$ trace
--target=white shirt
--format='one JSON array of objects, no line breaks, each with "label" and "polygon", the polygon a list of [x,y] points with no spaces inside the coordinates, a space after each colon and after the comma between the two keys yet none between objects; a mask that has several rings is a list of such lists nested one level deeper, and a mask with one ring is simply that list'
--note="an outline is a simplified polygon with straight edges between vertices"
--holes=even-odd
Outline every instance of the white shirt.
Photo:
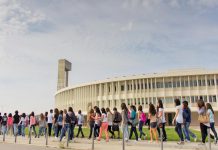
[{"label": "white shirt", "polygon": [[53,113],[50,113],[48,116],[48,123],[53,123]]},{"label": "white shirt", "polygon": [[101,121],[105,123],[108,122],[108,119],[106,114],[104,112],[102,115],[103,120]]},{"label": "white shirt", "polygon": [[181,105],[180,106],[176,106],[176,110],[179,110],[178,116],[176,118],[176,122],[177,122],[181,124],[183,123],[183,111]]},{"label": "white shirt", "polygon": [[78,114],[78,125],[82,125],[83,124],[82,121],[82,115],[80,114]]},{"label": "white shirt", "polygon": [[163,108],[159,108],[158,112],[159,110],[159,113],[162,112],[162,116],[159,118],[163,121],[161,122],[164,123],[166,122],[164,109]]}]

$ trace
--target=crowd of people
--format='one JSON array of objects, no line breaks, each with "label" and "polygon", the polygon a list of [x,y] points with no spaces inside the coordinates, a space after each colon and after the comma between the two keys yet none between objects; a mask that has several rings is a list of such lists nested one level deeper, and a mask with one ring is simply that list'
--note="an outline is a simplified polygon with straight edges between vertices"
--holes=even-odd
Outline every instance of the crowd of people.
[{"label": "crowd of people", "polygon": [[[157,144],[160,138],[165,142],[167,141],[167,134],[165,128],[166,122],[164,109],[162,100],[159,99],[157,105],[149,104],[149,109],[147,113],[143,112],[143,107],[139,105],[138,110],[133,104],[128,108],[125,103],[121,103],[121,113],[115,106],[112,111],[108,108],[100,108],[96,106],[87,113],[87,123],[90,129],[88,139],[92,139],[92,134],[96,140],[100,141],[104,132],[106,138],[106,142],[109,142],[109,139],[121,138],[120,135],[121,131],[126,142],[132,139],[132,135],[135,134],[135,140],[145,140],[147,135],[143,132],[143,127],[147,125],[150,132],[150,142],[152,143],[154,139]],[[86,121],[80,109],[76,115],[72,108],[72,106],[67,109],[59,110],[56,108],[48,112],[42,113],[36,117],[33,111],[28,115],[24,113],[20,115],[18,111],[15,111],[14,115],[4,113],[2,117],[0,112],[0,122],[1,134],[4,134],[25,137],[25,128],[27,128],[34,133],[35,139],[48,133],[48,137],[52,136],[52,129],[56,139],[60,141],[67,135],[69,140],[73,140],[74,138],[78,138],[81,133],[81,138],[84,138],[83,127]],[[186,142],[190,142],[190,136],[197,142],[197,137],[189,128],[192,119],[191,116],[191,111],[186,100],[175,99],[175,115],[172,122],[175,126],[175,130],[181,140],[177,144],[181,145]],[[208,133],[207,129],[210,128],[214,135],[214,136],[211,135],[216,145],[218,139],[215,127],[214,112],[210,103],[205,103],[201,98],[197,103],[198,109],[200,128],[202,138],[201,139],[201,144],[205,144]],[[77,125],[78,127],[78,131],[76,135],[74,135],[74,130]],[[36,130],[36,126],[40,127],[37,134]],[[160,129],[162,131],[161,135]]]}]

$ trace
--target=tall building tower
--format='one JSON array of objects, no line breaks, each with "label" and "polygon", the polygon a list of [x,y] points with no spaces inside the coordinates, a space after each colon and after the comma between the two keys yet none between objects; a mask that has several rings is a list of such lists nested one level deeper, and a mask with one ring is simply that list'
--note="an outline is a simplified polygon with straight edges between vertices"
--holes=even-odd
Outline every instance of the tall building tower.
[{"label": "tall building tower", "polygon": [[59,90],[68,86],[68,71],[71,71],[71,63],[65,59],[60,59],[58,63],[58,79],[57,90]]}]

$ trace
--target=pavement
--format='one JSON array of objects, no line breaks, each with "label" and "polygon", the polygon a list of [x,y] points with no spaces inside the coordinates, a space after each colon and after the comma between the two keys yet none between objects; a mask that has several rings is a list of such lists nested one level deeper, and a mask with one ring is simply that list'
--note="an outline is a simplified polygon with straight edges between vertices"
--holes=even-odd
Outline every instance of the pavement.
[{"label": "pavement", "polygon": [[[92,140],[84,139],[75,139],[73,143],[71,141],[68,148],[66,144],[66,140],[65,138],[61,144],[57,139],[56,139],[52,137],[48,139],[48,144],[46,147],[46,141],[44,137],[38,138],[36,138],[32,137],[31,145],[30,143],[29,145],[29,140],[27,137],[23,138],[24,137],[18,137],[17,139],[17,143],[15,143],[14,138],[13,136],[7,136],[5,140],[5,142],[3,142],[2,138],[4,137],[0,136],[0,150],[25,150],[29,149],[34,150],[45,150],[43,149],[50,150],[59,150],[65,148],[65,149],[82,150],[91,150],[92,148]],[[163,143],[163,149],[166,150],[209,150],[208,148],[208,144],[201,146],[194,142],[190,143],[186,143],[183,145],[177,145],[176,142],[167,142]],[[159,142],[158,144],[154,143],[149,143],[149,141],[143,141],[145,140],[141,141],[130,141],[125,144],[125,150],[146,150],[144,149],[153,150],[161,150],[161,145]],[[122,140],[111,140],[108,142],[102,139],[102,141],[94,141],[94,150],[122,150]],[[214,145],[213,143],[211,144],[212,148],[211,150],[218,150],[218,145]]]}]

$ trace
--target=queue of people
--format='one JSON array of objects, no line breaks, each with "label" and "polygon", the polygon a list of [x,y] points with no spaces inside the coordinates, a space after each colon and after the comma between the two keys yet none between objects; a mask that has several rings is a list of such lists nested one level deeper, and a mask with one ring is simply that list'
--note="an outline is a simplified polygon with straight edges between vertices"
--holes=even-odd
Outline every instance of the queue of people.
[{"label": "queue of people", "polygon": [[[87,122],[90,129],[88,139],[91,139],[93,134],[96,140],[101,141],[103,133],[105,135],[107,143],[110,139],[121,139],[120,135],[121,131],[126,142],[132,139],[133,133],[136,141],[141,140],[145,140],[147,136],[143,131],[143,127],[148,123],[151,144],[154,140],[157,144],[161,138],[165,143],[167,140],[167,135],[165,127],[166,125],[165,112],[162,100],[159,99],[156,106],[150,103],[149,106],[148,113],[143,112],[143,107],[140,105],[137,109],[133,104],[128,108],[126,104],[122,103],[120,108],[121,112],[115,107],[112,111],[108,108],[100,108],[96,106],[92,109],[91,109],[87,115]],[[81,133],[81,138],[84,138],[83,128],[85,121],[84,115],[80,109],[76,115],[71,106],[67,109],[61,110],[56,109],[43,113],[36,117],[34,112],[31,112],[29,116],[23,112],[20,116],[18,111],[15,111],[14,116],[10,112],[7,116],[6,112],[2,117],[0,113],[0,121],[1,133],[11,135],[25,137],[25,129],[27,128],[33,131],[35,138],[39,138],[47,133],[49,137],[53,136],[61,142],[63,138],[67,135],[69,140],[73,140],[74,138],[78,138]],[[197,142],[197,137],[189,128],[192,119],[191,116],[191,111],[189,107],[188,101],[185,100],[175,99],[175,115],[172,122],[175,126],[175,130],[180,140],[179,140],[177,144],[181,145],[186,142],[190,142],[190,136]],[[215,144],[217,144],[218,137],[215,128],[214,112],[210,103],[206,103],[201,99],[197,101],[200,129],[202,138],[200,143],[204,145],[208,134],[206,129],[210,128],[214,135],[210,135],[214,140]],[[77,125],[79,127],[76,136],[74,134],[74,130]],[[40,127],[37,134],[36,130],[36,126]],[[163,134],[159,134],[161,130]],[[52,129],[54,134],[52,136]]]}]

